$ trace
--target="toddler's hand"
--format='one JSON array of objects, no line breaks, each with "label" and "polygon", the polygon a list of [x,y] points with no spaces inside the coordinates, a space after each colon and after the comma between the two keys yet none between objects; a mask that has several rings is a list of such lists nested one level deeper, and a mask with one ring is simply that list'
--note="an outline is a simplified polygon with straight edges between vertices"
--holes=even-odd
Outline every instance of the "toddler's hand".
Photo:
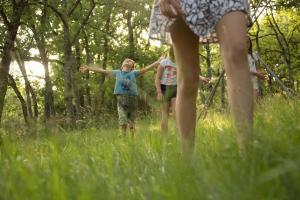
[{"label": "toddler's hand", "polygon": [[84,73],[84,72],[88,71],[88,66],[84,65],[81,65],[79,69],[80,71],[80,72]]}]

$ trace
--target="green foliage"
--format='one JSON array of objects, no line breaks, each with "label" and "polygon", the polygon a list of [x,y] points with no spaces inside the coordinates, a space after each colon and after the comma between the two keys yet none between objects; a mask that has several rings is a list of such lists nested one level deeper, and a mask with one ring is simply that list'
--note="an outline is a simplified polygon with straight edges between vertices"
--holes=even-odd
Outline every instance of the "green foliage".
[{"label": "green foliage", "polygon": [[[286,9],[282,10],[276,11],[274,18],[279,28],[287,42],[287,46],[284,52],[279,43],[282,38],[277,39],[278,32],[274,32],[270,23],[271,18],[270,13],[272,11],[268,11],[266,15],[259,21],[259,28],[255,25],[250,31],[250,35],[254,37],[257,32],[259,38],[258,42],[253,41],[254,52],[255,51],[259,50],[260,56],[268,65],[279,77],[283,82],[287,83],[289,87],[294,88],[296,91],[300,89],[296,85],[296,81],[299,82],[300,78],[299,70],[300,54],[300,34],[299,30],[300,22],[300,16],[298,11],[291,9]],[[286,63],[284,59],[284,54],[290,56],[291,68],[292,72],[292,76],[295,82],[291,84],[289,79],[289,71]],[[289,52],[286,51],[288,47]],[[279,89],[277,86],[277,90]]]},{"label": "green foliage", "polygon": [[23,117],[21,106],[19,101],[17,97],[12,89],[9,89],[7,92],[6,99],[5,97],[5,102],[7,106],[4,107],[3,117],[3,121],[4,127],[11,128],[13,129],[21,126],[25,124],[22,123],[23,120],[22,115]]},{"label": "green foliage", "polygon": [[298,0],[277,0],[276,3],[277,6],[281,9],[290,8],[299,9],[300,3]]},{"label": "green foliage", "polygon": [[246,154],[243,158],[239,155],[231,126],[227,114],[210,113],[207,119],[198,123],[195,154],[192,162],[188,163],[182,160],[177,135],[173,134],[162,137],[159,132],[159,120],[147,120],[138,122],[138,131],[134,138],[130,137],[118,137],[118,129],[98,129],[90,128],[80,131],[66,132],[62,130],[55,135],[49,135],[41,132],[34,137],[18,137],[13,133],[9,133],[1,129],[2,141],[0,145],[0,199],[126,199],[234,199],[287,199],[298,199],[300,194],[299,186],[300,182],[300,158],[299,154],[300,142],[300,129],[298,121],[300,117],[300,102],[277,98],[266,99],[258,105],[255,121],[255,135],[252,147],[247,150]]},{"label": "green foliage", "polygon": [[[93,105],[95,106],[100,89],[99,75],[90,74],[90,79],[86,81],[83,74],[78,75],[78,65],[88,62],[87,47],[91,57],[90,63],[98,63],[101,67],[106,63],[107,69],[118,69],[124,58],[131,56],[132,51],[129,41],[129,34],[126,16],[130,11],[132,15],[131,22],[133,31],[134,53],[133,57],[137,63],[137,69],[146,66],[154,61],[166,50],[168,46],[153,46],[148,37],[148,26],[153,0],[95,0],[96,5],[90,18],[78,37],[79,50],[76,54],[80,61],[73,66],[76,79],[74,85],[83,90],[86,83],[90,86]],[[50,59],[51,80],[53,84],[55,108],[58,118],[63,118],[66,112],[66,108],[64,96],[64,37],[64,32],[62,20],[55,11],[65,15],[74,8],[73,12],[65,16],[71,35],[69,39],[71,40],[80,26],[83,18],[90,7],[90,1],[80,1],[76,8],[74,7],[78,1],[47,0],[46,20],[45,26],[41,26],[41,17],[44,10],[44,1],[30,0],[28,6],[23,13],[21,25],[18,32],[16,46],[27,60],[34,56],[37,60],[41,55],[31,55],[30,50],[37,49],[37,45],[33,38],[32,25],[34,25],[38,36],[44,35],[47,55]],[[271,2],[272,7],[268,7],[259,19],[259,28],[254,26],[250,31],[253,41],[258,30],[258,46],[253,42],[255,51],[260,49],[261,56],[285,84],[289,81],[289,72],[283,59],[283,53],[268,20],[267,14],[273,9],[273,13],[281,31],[287,39],[291,55],[291,64],[294,81],[294,89],[299,92],[300,68],[300,56],[299,8],[297,0],[286,1],[278,0]],[[154,110],[155,100],[154,71],[138,79],[138,85],[140,93],[139,100],[139,112],[149,113]],[[94,114],[100,119],[115,111],[115,101],[113,93],[114,81],[107,77],[103,83],[104,93],[104,101],[100,113]],[[223,65],[220,58],[218,45],[210,45],[212,76],[217,77],[220,69]],[[207,76],[206,49],[201,45],[200,50],[200,65],[202,75]],[[282,90],[270,79],[272,84],[264,82],[264,93],[273,93]],[[12,9],[12,1],[1,1],[0,5],[10,20]],[[0,25],[0,54],[6,29],[2,21]],[[260,6],[259,11],[268,1],[252,0],[253,10]],[[42,110],[44,89],[35,87],[38,94],[39,104]],[[213,107],[218,109],[220,105],[220,92],[219,89],[214,99]],[[16,100],[6,105],[9,110],[20,108]],[[212,87],[208,86],[204,88],[203,94],[207,97]],[[92,122],[99,120],[87,115],[82,117],[91,118]],[[20,91],[25,86],[19,85]],[[19,115],[20,110],[13,114]],[[75,56],[74,45],[72,51]],[[87,110],[85,104],[83,109]],[[107,58],[105,53],[107,49]]]}]

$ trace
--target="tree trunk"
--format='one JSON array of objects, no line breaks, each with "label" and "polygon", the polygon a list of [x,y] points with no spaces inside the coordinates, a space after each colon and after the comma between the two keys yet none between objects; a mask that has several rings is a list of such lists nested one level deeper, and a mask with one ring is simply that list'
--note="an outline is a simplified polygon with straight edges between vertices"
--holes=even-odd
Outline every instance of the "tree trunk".
[{"label": "tree trunk", "polygon": [[204,90],[204,86],[202,82],[200,80],[199,85],[199,94],[201,102],[201,104],[205,104],[205,99]]},{"label": "tree trunk", "polygon": [[[34,25],[34,24],[31,25],[31,29],[33,32],[33,36],[36,42],[44,69],[45,73],[45,84],[44,103],[44,112],[46,119],[54,118],[55,116],[54,96],[53,94],[52,83],[50,76],[49,68],[49,64],[47,55],[45,38],[43,33],[38,33]],[[44,17],[45,13],[44,12],[42,17],[41,24],[41,32],[45,32],[45,21]]]},{"label": "tree trunk", "polygon": [[212,73],[211,60],[211,53],[210,44],[208,43],[206,45],[205,43],[206,55],[207,73],[207,77],[210,78],[212,77]]},{"label": "tree trunk", "polygon": [[19,68],[21,72],[25,82],[25,86],[26,100],[29,117],[32,119],[33,118],[32,105],[30,94],[30,85],[29,80],[28,80],[24,62],[20,57],[19,53],[17,52],[15,52],[15,57],[19,66]]},{"label": "tree trunk", "polygon": [[[110,12],[107,17],[105,25],[105,32],[104,39],[103,50],[104,48],[103,55],[103,59],[102,66],[105,70],[107,68],[107,64],[109,49],[109,38],[108,38],[110,30],[111,14],[111,12]],[[102,76],[100,80],[100,99],[100,105],[103,105],[104,103],[104,89],[103,85],[105,80],[105,76]],[[113,8],[109,9],[112,10],[112,9]]]},{"label": "tree trunk", "polygon": [[73,80],[74,82],[73,76],[73,72],[72,68],[74,64],[73,59],[74,59],[72,53],[71,44],[69,40],[70,36],[68,27],[64,27],[64,77],[64,98],[66,105],[66,110],[67,126],[68,128],[72,128],[76,119],[75,114],[73,103],[72,104],[73,98]]},{"label": "tree trunk", "polygon": [[54,96],[52,86],[52,82],[50,77],[49,66],[48,60],[46,56],[41,56],[45,71],[45,88],[44,103],[45,115],[46,119],[54,118],[56,113],[55,114]]},{"label": "tree trunk", "polygon": [[[102,65],[103,69],[105,69],[107,68],[107,64],[109,49],[109,37],[111,21],[112,10],[112,6],[109,6],[107,14],[107,16],[104,28],[104,34],[103,53],[103,60]],[[105,76],[101,74],[98,79],[99,89],[99,93],[98,91],[96,106],[95,110],[100,111],[102,106],[103,106],[104,102],[105,88],[104,89]],[[100,62],[100,57],[98,57],[98,62]]]},{"label": "tree trunk", "polygon": [[20,102],[22,108],[22,112],[23,114],[24,120],[27,126],[29,126],[29,122],[27,108],[26,102],[22,95],[20,91],[18,90],[17,85],[12,76],[10,75],[8,75],[9,79],[9,85],[14,91],[16,95]]},{"label": "tree trunk", "polygon": [[[91,111],[92,103],[90,89],[89,84],[88,84],[90,76],[89,77],[89,72],[86,72],[85,75],[85,81],[86,81],[84,85],[85,85],[85,93],[87,102],[88,110]],[[89,41],[88,37],[85,32],[84,36],[84,40],[86,55],[86,62],[88,65],[92,63],[92,58],[90,52]]]},{"label": "tree trunk", "polygon": [[[19,51],[15,51],[15,57],[17,61],[21,72],[24,78],[25,83],[25,87],[27,102],[27,106],[28,112],[31,118],[33,117],[32,110],[32,105],[33,102],[34,114],[34,118],[37,119],[39,114],[38,108],[37,97],[35,92],[33,88],[30,83],[29,78],[28,80],[27,73],[25,67],[24,61]],[[32,103],[31,102],[31,97],[32,99]]]},{"label": "tree trunk", "polygon": [[12,14],[12,18],[9,22],[2,8],[0,8],[0,14],[4,20],[3,20],[8,30],[5,35],[4,38],[4,43],[3,48],[2,57],[0,65],[0,124],[1,122],[4,105],[4,101],[7,89],[8,81],[8,74],[10,66],[11,61],[11,57],[10,53],[14,46],[14,41],[15,43],[16,36],[20,22],[21,16],[24,8],[27,4],[27,1],[22,0],[17,3],[14,0],[13,3]]},{"label": "tree trunk", "polygon": [[132,12],[133,11],[129,10],[128,9],[126,17],[127,21],[128,34],[129,44],[129,57],[133,59],[135,59],[135,52],[134,37],[132,21]]},{"label": "tree trunk", "polygon": [[[83,92],[80,86],[79,88],[77,83],[78,83],[81,81],[78,74],[81,61],[80,58],[80,54],[81,56],[80,50],[79,41],[76,41],[75,44],[75,53],[76,51],[75,58],[75,64],[73,67],[73,73],[75,77],[74,78],[73,84],[72,89],[73,87],[73,93],[75,100],[75,104],[77,119],[81,119],[82,115],[82,109],[80,109],[84,107],[84,101]],[[81,85],[80,83],[79,85]]]},{"label": "tree trunk", "polygon": [[70,23],[74,20],[70,19],[70,18],[80,3],[80,1],[76,1],[76,2],[72,4],[71,9],[67,9],[69,8],[67,1],[62,1],[62,5],[65,11],[60,12],[57,8],[51,5],[47,5],[54,11],[61,20],[63,24],[64,54],[64,98],[66,106],[66,118],[67,118],[66,122],[67,128],[73,128],[75,124],[76,116],[74,111],[73,100],[74,96],[73,92],[77,83],[75,83],[74,74],[75,68],[76,70],[75,63],[75,59],[72,51],[72,47],[78,40],[79,35],[82,30],[87,23],[88,20],[91,15],[94,8],[95,4],[94,0],[90,0],[90,7],[88,11],[86,16],[78,23],[81,26],[76,30],[74,30],[74,34],[71,34]]},{"label": "tree trunk", "polygon": [[[211,79],[212,75],[211,57],[211,51],[210,44],[209,42],[205,44],[206,56],[207,73],[206,77]],[[210,92],[211,92],[213,88],[212,85],[209,85],[208,88]]]},{"label": "tree trunk", "polygon": [[[255,34],[255,38],[256,48],[259,56],[263,55],[261,54],[261,50],[259,40],[259,33],[261,29],[260,30],[260,26],[257,20],[256,19],[255,24],[257,28]],[[263,93],[263,85],[260,80],[258,80],[259,88],[259,93],[261,96],[265,95]],[[260,66],[261,66],[260,62],[260,58],[257,62],[259,65]]]},{"label": "tree trunk", "polygon": [[47,0],[44,1],[43,13],[41,19],[41,33],[37,33],[34,26],[33,27],[34,36],[40,55],[44,67],[45,73],[45,84],[44,105],[44,111],[46,119],[46,123],[47,123],[49,119],[50,121],[54,120],[55,114],[54,98],[52,86],[52,82],[50,77],[49,66],[48,58],[46,48],[46,43],[44,34],[46,27],[47,13]]},{"label": "tree trunk", "polygon": [[202,116],[203,120],[206,116],[207,114],[207,109],[212,105],[214,96],[215,96],[218,86],[219,85],[221,80],[224,78],[225,70],[222,70],[222,71],[219,75],[218,79],[211,91],[208,97],[207,97],[205,105],[201,112],[199,114],[197,118],[198,121]]},{"label": "tree trunk", "polygon": [[[205,104],[206,98],[204,93],[205,87],[203,82],[201,81],[199,81],[199,93],[201,104]],[[202,75],[202,73],[200,70],[200,75]]]},{"label": "tree trunk", "polygon": [[226,107],[226,103],[225,96],[226,92],[225,85],[225,81],[224,77],[220,80],[221,88],[221,108],[224,110]]}]

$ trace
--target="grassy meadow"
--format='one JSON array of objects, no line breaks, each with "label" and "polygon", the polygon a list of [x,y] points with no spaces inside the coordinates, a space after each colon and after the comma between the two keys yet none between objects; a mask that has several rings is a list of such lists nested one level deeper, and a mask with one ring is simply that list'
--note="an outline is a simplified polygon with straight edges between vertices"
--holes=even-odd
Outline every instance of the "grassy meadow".
[{"label": "grassy meadow", "polygon": [[254,141],[243,157],[239,154],[234,135],[228,119],[228,114],[210,111],[206,119],[198,121],[194,158],[189,162],[182,159],[180,149],[180,142],[175,132],[163,137],[159,131],[159,125],[160,119],[144,119],[137,124],[137,132],[134,138],[130,137],[119,137],[117,129],[98,130],[94,128],[87,128],[79,131],[67,132],[62,130],[57,134],[48,134],[41,132],[34,136],[20,135],[1,129],[0,158],[0,199],[18,200],[77,199],[91,199],[170,200],[196,200],[246,200],[271,200],[300,199],[300,102],[296,100],[272,99],[266,99],[257,106],[255,114]]}]

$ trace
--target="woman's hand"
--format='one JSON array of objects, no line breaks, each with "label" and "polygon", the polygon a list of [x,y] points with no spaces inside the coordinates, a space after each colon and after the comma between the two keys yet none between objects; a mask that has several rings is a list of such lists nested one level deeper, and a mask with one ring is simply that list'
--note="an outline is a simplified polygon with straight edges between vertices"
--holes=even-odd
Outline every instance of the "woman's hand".
[{"label": "woman's hand", "polygon": [[181,16],[182,14],[181,6],[180,4],[180,0],[160,0],[160,9],[163,15],[164,15],[171,18],[177,18]]}]

